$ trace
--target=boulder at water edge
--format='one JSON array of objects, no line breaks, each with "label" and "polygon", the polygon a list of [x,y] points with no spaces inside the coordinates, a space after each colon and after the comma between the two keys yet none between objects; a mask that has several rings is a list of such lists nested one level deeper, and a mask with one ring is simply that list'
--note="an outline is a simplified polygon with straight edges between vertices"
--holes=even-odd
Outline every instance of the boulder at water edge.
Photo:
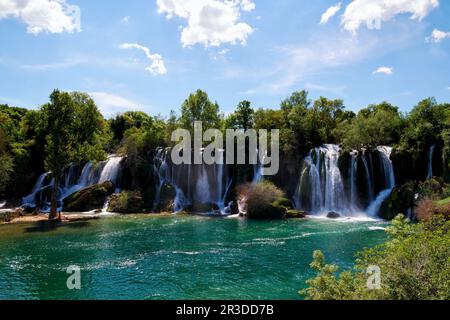
[{"label": "boulder at water edge", "polygon": [[342,216],[338,213],[334,212],[330,212],[327,214],[327,218],[332,219],[337,219],[341,217]]},{"label": "boulder at water edge", "polygon": [[142,213],[144,210],[144,202],[140,192],[138,191],[125,191],[118,194],[113,195],[109,201],[108,210],[110,212],[127,214],[136,213]]}]

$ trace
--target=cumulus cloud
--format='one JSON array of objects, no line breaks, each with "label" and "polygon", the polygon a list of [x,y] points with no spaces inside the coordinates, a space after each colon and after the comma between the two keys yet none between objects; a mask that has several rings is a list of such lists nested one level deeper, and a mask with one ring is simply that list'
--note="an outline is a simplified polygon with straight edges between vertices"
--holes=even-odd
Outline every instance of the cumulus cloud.
[{"label": "cumulus cloud", "polygon": [[378,69],[373,72],[373,74],[384,74],[389,75],[393,74],[393,68],[389,67],[379,67]]},{"label": "cumulus cloud", "polygon": [[164,61],[161,55],[151,53],[149,49],[147,47],[137,44],[136,44],[125,43],[120,45],[121,50],[122,49],[137,49],[143,51],[148,59],[151,61],[151,65],[144,70],[148,71],[154,75],[163,75],[167,73],[167,69],[166,69]]},{"label": "cumulus cloud", "polygon": [[417,20],[421,20],[426,17],[429,13],[439,5],[439,0],[354,0],[347,6],[342,18],[342,24],[344,29],[354,33],[363,25],[366,25],[368,29],[380,29],[382,23],[393,19],[396,15],[403,14],[411,14],[410,19]]},{"label": "cumulus cloud", "polygon": [[27,25],[27,32],[35,35],[42,32],[55,33],[60,33],[67,32],[72,33],[81,31],[80,22],[80,10],[78,6],[68,4],[65,0],[0,0],[0,19],[15,18],[19,19]]},{"label": "cumulus cloud", "polygon": [[447,38],[450,38],[450,32],[446,32],[436,29],[434,29],[429,37],[426,38],[427,42],[438,43]]},{"label": "cumulus cloud", "polygon": [[334,16],[340,11],[342,4],[340,1],[339,3],[334,6],[332,6],[326,10],[326,12],[322,15],[321,19],[320,24],[325,24]]},{"label": "cumulus cloud", "polygon": [[98,107],[103,115],[107,118],[109,118],[119,113],[122,113],[128,111],[136,110],[139,108],[139,104],[133,101],[118,95],[104,92],[90,92],[89,94],[95,102]]},{"label": "cumulus cloud", "polygon": [[181,27],[181,42],[184,47],[191,46],[197,44],[202,44],[206,47],[211,46],[219,46],[223,43],[227,43],[234,44],[238,43],[245,44],[249,35],[253,34],[253,28],[245,22],[239,22],[241,11],[251,11],[255,9],[255,5],[253,1],[249,0],[204,0],[200,1],[196,0],[157,0],[158,13],[165,14],[168,20],[175,16],[186,20],[187,25]]}]

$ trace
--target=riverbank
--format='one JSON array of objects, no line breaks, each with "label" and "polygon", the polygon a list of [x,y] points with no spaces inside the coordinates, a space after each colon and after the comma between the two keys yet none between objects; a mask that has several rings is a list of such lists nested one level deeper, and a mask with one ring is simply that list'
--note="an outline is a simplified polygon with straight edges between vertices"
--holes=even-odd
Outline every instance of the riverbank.
[{"label": "riverbank", "polygon": [[[61,221],[55,221],[58,223],[65,223],[85,221],[96,220],[109,217],[116,216],[121,216],[120,214],[110,213],[61,213]],[[0,222],[0,225],[28,224],[37,223],[50,222],[47,214],[38,214],[36,215],[20,216],[12,217],[10,221],[4,221]],[[142,214],[134,214],[134,216],[153,217],[153,218],[162,217],[169,217],[173,216],[173,213],[168,213],[146,214],[140,213]],[[182,216],[186,216],[189,214],[183,213],[178,214]],[[11,213],[9,212],[3,212],[6,213]]]}]

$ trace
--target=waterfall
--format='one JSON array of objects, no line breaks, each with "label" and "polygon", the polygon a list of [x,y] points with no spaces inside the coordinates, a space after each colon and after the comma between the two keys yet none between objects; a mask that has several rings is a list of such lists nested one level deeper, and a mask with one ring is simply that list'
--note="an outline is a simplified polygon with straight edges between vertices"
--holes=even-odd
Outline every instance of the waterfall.
[{"label": "waterfall", "polygon": [[[336,212],[342,215],[351,216],[361,215],[365,212],[370,216],[376,216],[382,204],[391,193],[395,185],[395,177],[392,163],[390,159],[392,148],[380,146],[376,149],[382,165],[382,172],[386,187],[376,198],[375,193],[375,188],[372,157],[366,150],[354,150],[350,152],[350,158],[348,162],[347,182],[345,189],[343,175],[338,165],[341,151],[338,145],[325,145],[318,148],[312,149],[304,160],[301,168],[299,180],[294,198],[295,208],[317,215],[325,215],[330,212]],[[372,202],[365,211],[360,197],[358,177],[364,177],[367,188],[367,198]]]},{"label": "waterfall", "polygon": [[[197,165],[187,164],[175,165],[171,162],[170,155],[170,149],[163,149],[161,148],[157,150],[154,160],[154,168],[156,188],[156,192],[154,204],[154,210],[156,210],[161,201],[161,192],[164,185],[169,183],[175,190],[176,195],[173,205],[173,209],[176,213],[192,205],[215,205],[223,215],[229,211],[225,203],[231,184],[226,165],[220,163],[208,165],[204,163]],[[221,157],[225,160],[225,155],[224,150],[219,150]]]},{"label": "waterfall", "polygon": [[364,153],[362,157],[362,160],[364,167],[366,175],[367,186],[369,194],[369,199],[372,200],[373,200],[375,195],[374,193],[374,189],[373,172],[373,168],[371,159],[369,158],[371,165],[369,169],[369,167],[367,155],[366,151],[364,149]]},{"label": "waterfall", "polygon": [[263,167],[261,163],[260,163],[253,165],[254,171],[254,175],[253,179],[252,184],[257,184],[257,183],[262,181],[262,173]]},{"label": "waterfall", "polygon": [[358,157],[358,153],[355,149],[349,154],[351,155],[350,160],[349,176],[350,184],[350,202],[353,209],[357,208],[358,206],[357,185],[357,175],[358,161],[357,163]]},{"label": "waterfall", "polygon": [[429,151],[428,158],[428,172],[427,179],[432,179],[433,177],[433,158],[435,147],[435,145],[434,145],[432,146],[431,146]]},{"label": "waterfall", "polygon": [[297,190],[296,201],[298,207],[303,208],[309,206],[311,213],[318,214],[326,213],[333,211],[346,214],[350,212],[348,200],[346,196],[342,176],[338,164],[340,149],[338,145],[326,145],[311,150],[308,156],[305,158],[301,175]]},{"label": "waterfall", "polygon": [[[117,180],[121,162],[123,158],[112,155],[107,160],[95,165],[91,162],[86,163],[83,168],[80,175],[79,174],[78,165],[70,165],[64,172],[58,194],[58,201],[61,201],[76,192],[90,186],[108,181],[113,182],[116,186],[116,193],[119,189],[117,187]],[[40,206],[44,212],[49,205],[50,199],[45,199],[43,191],[48,188],[54,185],[54,179],[51,179],[48,183],[50,173],[43,173],[38,179],[30,195],[27,196],[22,199],[22,205],[33,207]],[[40,199],[36,200],[37,194],[40,194]]]},{"label": "waterfall", "polygon": [[32,207],[36,205],[36,196],[39,191],[45,187],[45,181],[47,177],[49,174],[47,173],[43,173],[38,179],[35,185],[32,190],[31,194],[23,198],[22,199],[22,204],[25,206],[30,206]]},{"label": "waterfall", "polygon": [[260,158],[259,151],[257,148],[255,154],[256,159],[253,160],[257,163],[253,165],[253,177],[252,184],[256,184],[263,181],[264,179],[263,170],[264,172],[264,164],[266,160],[267,156],[267,153]]},{"label": "waterfall", "polygon": [[378,214],[383,203],[390,195],[392,191],[395,186],[395,177],[392,162],[390,158],[392,151],[392,147],[381,146],[377,148],[383,167],[383,170],[387,187],[385,190],[381,191],[379,195],[376,198],[371,204],[367,210],[368,215],[375,218]]},{"label": "waterfall", "polygon": [[104,168],[103,169],[99,180],[98,183],[103,183],[107,181],[111,181],[114,183],[116,183],[118,175],[120,168],[120,164],[122,160],[122,157],[112,156],[110,156]]},{"label": "waterfall", "polygon": [[[166,182],[171,185],[175,188],[176,196],[174,200],[173,207],[174,212],[182,211],[185,207],[189,205],[185,196],[183,192],[177,185],[175,181],[179,179],[172,179],[170,167],[168,162],[168,158],[170,153],[170,149],[159,148],[156,152],[153,163],[153,170],[155,175],[156,187],[156,191],[154,203],[154,211],[160,203],[161,199],[161,192],[163,187]],[[188,181],[190,181],[190,168],[188,168]],[[189,186],[187,193],[189,196],[190,192],[190,183]]]}]

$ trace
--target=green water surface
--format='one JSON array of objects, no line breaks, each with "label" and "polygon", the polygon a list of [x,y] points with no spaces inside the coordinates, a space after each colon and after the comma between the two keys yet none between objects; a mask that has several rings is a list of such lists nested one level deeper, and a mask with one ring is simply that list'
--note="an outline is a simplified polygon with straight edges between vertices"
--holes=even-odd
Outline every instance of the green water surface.
[{"label": "green water surface", "polygon": [[[305,280],[313,275],[309,267],[313,251],[317,249],[323,250],[329,261],[344,267],[352,266],[355,252],[365,247],[379,244],[387,238],[382,228],[387,225],[382,222],[347,222],[323,220],[251,221],[235,219],[215,219],[196,217],[172,217],[118,216],[93,221],[73,223],[59,227],[48,228],[38,224],[0,226],[0,299],[299,299],[297,291],[305,286]],[[66,284],[67,276],[66,270],[71,264],[81,267],[81,290],[68,290]]]}]

